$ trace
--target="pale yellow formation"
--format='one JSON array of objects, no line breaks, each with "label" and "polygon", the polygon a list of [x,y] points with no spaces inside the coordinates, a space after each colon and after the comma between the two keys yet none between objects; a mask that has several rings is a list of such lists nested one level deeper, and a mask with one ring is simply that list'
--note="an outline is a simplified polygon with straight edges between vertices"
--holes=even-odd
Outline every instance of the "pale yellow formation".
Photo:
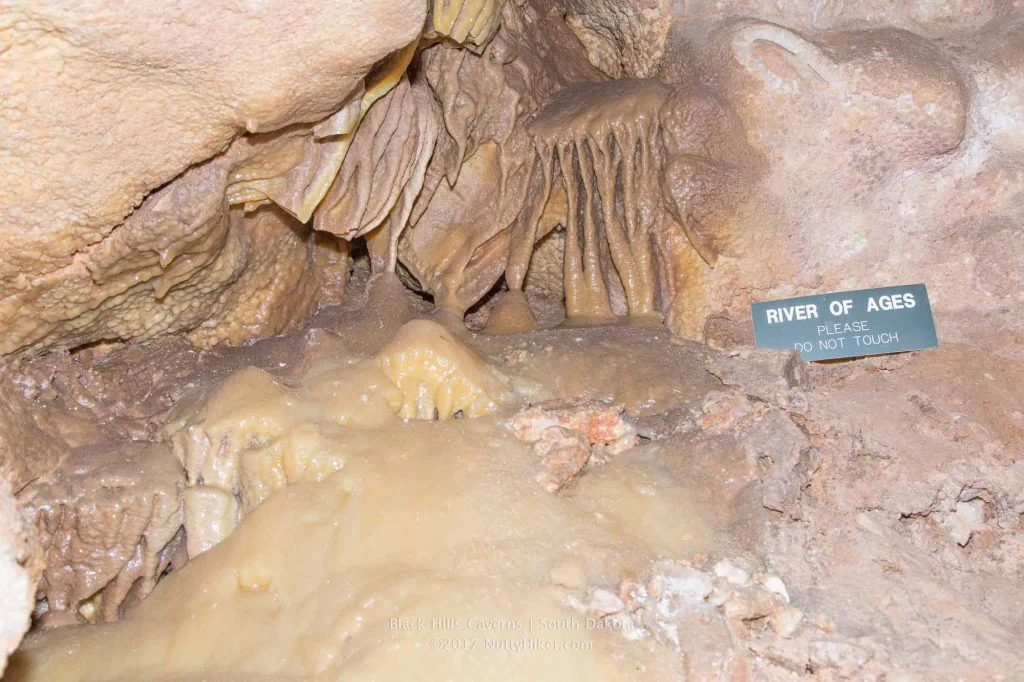
[{"label": "pale yellow formation", "polygon": [[443,326],[429,320],[415,320],[405,325],[377,356],[377,363],[383,372],[402,392],[404,399],[399,415],[407,419],[449,419],[460,412],[466,417],[476,417],[493,412],[510,397],[499,374],[486,365],[484,361]]},{"label": "pale yellow formation", "polygon": [[285,464],[299,458],[308,459],[310,454],[298,423],[302,415],[286,411],[296,403],[292,391],[261,370],[247,368],[232,376],[193,414],[168,426],[174,451],[186,469],[187,483],[184,500],[187,549],[190,557],[202,553],[231,533],[241,516],[262,502],[268,492],[284,485],[291,467]]},{"label": "pale yellow formation", "polygon": [[198,410],[168,426],[174,450],[185,467],[189,482],[184,494],[184,521],[189,555],[195,557],[230,535],[240,519],[262,503],[272,492],[300,481],[319,481],[343,465],[329,446],[325,432],[352,424],[371,428],[392,421],[403,400],[400,393],[371,363],[352,365],[339,361],[328,361],[312,366],[298,390],[286,386],[267,373],[254,368],[245,368],[231,377],[210,396]]},{"label": "pale yellow formation", "polygon": [[273,201],[289,212],[302,222],[308,221],[336,178],[361,121],[373,104],[391,90],[403,76],[420,40],[416,39],[390,57],[383,68],[367,77],[362,93],[300,138],[302,147],[299,157],[291,160],[292,164],[278,174],[267,174],[262,158],[233,171],[231,178],[233,182],[226,191],[229,204],[244,204],[247,210],[252,210],[260,205]]},{"label": "pale yellow formation", "polygon": [[265,501],[272,492],[301,481],[319,481],[343,467],[343,460],[331,443],[336,434],[343,428],[375,429],[392,426],[397,417],[409,419],[450,419],[457,413],[474,418],[494,411],[510,397],[501,377],[470,349],[435,321],[416,320],[406,324],[375,358],[362,361],[325,357],[307,370],[294,389],[256,367],[236,372],[199,405],[186,407],[166,428],[174,451],[186,470],[187,482],[183,496],[188,555],[194,558],[229,536],[242,518]]},{"label": "pale yellow formation", "polygon": [[[597,614],[572,608],[587,599],[586,584],[617,584],[622,575],[639,575],[652,558],[703,549],[708,534],[687,493],[671,478],[652,473],[648,461],[626,461],[586,473],[568,496],[551,496],[535,484],[535,454],[490,417],[452,422],[396,421],[387,429],[342,428],[322,436],[341,470],[320,483],[303,482],[276,493],[243,520],[234,534],[160,583],[152,595],[116,624],[60,629],[34,635],[12,660],[5,682],[184,680],[449,680],[463,682],[489,680],[635,680],[641,663],[645,679],[683,679],[680,653],[649,638],[631,642]],[[575,588],[556,583],[551,574],[571,559],[584,577]],[[305,406],[278,402],[278,422],[301,421]],[[287,395],[264,382],[271,403]],[[268,416],[269,407],[254,412],[253,423]],[[237,416],[241,402],[223,406]]]},{"label": "pale yellow formation", "polygon": [[435,0],[433,8],[433,28],[436,33],[448,36],[459,43],[469,43],[477,48],[484,46],[498,29],[500,21],[501,4],[500,0]]}]

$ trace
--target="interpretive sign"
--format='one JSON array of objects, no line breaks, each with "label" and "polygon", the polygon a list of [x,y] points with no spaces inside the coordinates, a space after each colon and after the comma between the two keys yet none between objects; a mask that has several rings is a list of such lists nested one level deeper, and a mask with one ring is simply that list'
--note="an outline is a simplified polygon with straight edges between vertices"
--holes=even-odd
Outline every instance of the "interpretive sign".
[{"label": "interpretive sign", "polygon": [[821,360],[881,354],[938,347],[938,340],[925,284],[908,285],[814,295],[752,304],[752,313],[756,346],[762,348],[797,349],[804,360]]}]

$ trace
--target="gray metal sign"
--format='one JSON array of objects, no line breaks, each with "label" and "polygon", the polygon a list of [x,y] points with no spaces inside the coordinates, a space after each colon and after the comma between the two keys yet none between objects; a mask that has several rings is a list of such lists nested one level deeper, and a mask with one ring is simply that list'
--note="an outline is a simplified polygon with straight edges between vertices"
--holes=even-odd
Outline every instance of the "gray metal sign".
[{"label": "gray metal sign", "polygon": [[938,341],[926,288],[923,284],[908,285],[814,295],[752,304],[752,313],[756,346],[762,348],[797,349],[804,360],[820,360],[880,354],[937,347]]}]

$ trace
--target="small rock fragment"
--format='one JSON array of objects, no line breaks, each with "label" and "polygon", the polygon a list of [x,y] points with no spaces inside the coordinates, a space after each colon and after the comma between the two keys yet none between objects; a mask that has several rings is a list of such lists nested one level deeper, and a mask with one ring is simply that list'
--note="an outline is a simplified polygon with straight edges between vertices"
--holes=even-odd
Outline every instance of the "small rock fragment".
[{"label": "small rock fragment", "polygon": [[635,641],[645,638],[649,635],[648,631],[638,623],[625,610],[608,615],[605,619],[609,628],[617,632],[628,640]]},{"label": "small rock fragment", "polygon": [[773,637],[765,639],[753,639],[746,644],[754,654],[792,673],[802,676],[806,674],[809,660],[808,646],[806,641],[802,638],[792,639],[783,639]]},{"label": "small rock fragment", "polygon": [[804,616],[803,612],[798,609],[790,607],[786,607],[778,610],[772,617],[771,623],[774,631],[781,637],[788,638],[792,636],[797,630],[802,622]]},{"label": "small rock fragment", "polygon": [[594,401],[551,401],[528,408],[514,415],[508,423],[509,429],[518,439],[534,443],[543,470],[537,477],[548,492],[556,492],[574,479],[592,457],[596,448],[602,454],[617,454],[634,446],[639,441],[635,427],[625,420],[622,406],[606,404]]},{"label": "small rock fragment", "polygon": [[691,567],[681,566],[670,573],[662,576],[661,596],[658,602],[658,610],[661,615],[667,618],[673,618],[681,611],[694,608],[702,604],[711,593],[713,589],[711,578],[705,573]]},{"label": "small rock fragment", "polygon": [[536,478],[548,492],[554,493],[573,481],[586,464],[591,455],[590,447],[582,433],[557,426],[552,426],[546,430],[541,438],[534,445],[534,449],[538,456],[542,470]]},{"label": "small rock fragment", "polygon": [[609,590],[601,588],[593,590],[587,609],[599,617],[605,616],[622,611],[626,606],[620,598]]},{"label": "small rock fragment", "polygon": [[750,580],[750,576],[749,572],[742,568],[737,566],[727,559],[723,559],[716,563],[713,570],[716,576],[724,579],[731,584],[741,586],[749,585]]},{"label": "small rock fragment", "polygon": [[765,589],[777,595],[786,603],[790,603],[790,597],[787,589],[783,581],[777,576],[766,576],[761,582]]},{"label": "small rock fragment", "polygon": [[985,502],[980,497],[969,501],[958,501],[953,510],[945,518],[943,522],[953,540],[962,547],[968,544],[973,534],[983,528],[985,519]]},{"label": "small rock fragment", "polygon": [[836,628],[835,623],[826,615],[820,613],[810,614],[809,618],[810,622],[823,632],[828,633],[834,632]]},{"label": "small rock fragment", "polygon": [[702,430],[716,433],[724,431],[748,416],[753,412],[750,402],[743,394],[736,392],[724,392],[720,391],[709,394],[700,407],[700,414],[698,418],[698,424]]},{"label": "small rock fragment", "polygon": [[727,619],[731,622],[736,623],[743,621],[751,621],[773,615],[779,608],[778,602],[773,593],[755,587],[733,591],[722,602],[722,610]]},{"label": "small rock fragment", "polygon": [[646,586],[648,594],[655,600],[660,599],[664,591],[664,581],[663,577],[659,575],[656,575],[648,581]]},{"label": "small rock fragment", "polygon": [[617,454],[635,445],[638,439],[635,427],[626,420],[621,405],[611,405],[595,401],[551,401],[533,406],[514,415],[509,422],[514,435],[521,440],[532,442],[539,440],[548,428],[557,426],[582,433],[590,445],[605,444],[608,454]]}]

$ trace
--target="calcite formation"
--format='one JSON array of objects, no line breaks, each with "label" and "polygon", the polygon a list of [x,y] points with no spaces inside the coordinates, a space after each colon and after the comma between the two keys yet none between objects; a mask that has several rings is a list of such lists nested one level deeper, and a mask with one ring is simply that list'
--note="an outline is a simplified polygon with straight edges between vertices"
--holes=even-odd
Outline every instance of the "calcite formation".
[{"label": "calcite formation", "polygon": [[[266,679],[754,679],[1011,678],[1020,669],[1024,562],[1021,366],[1024,350],[1024,8],[1018,0],[800,2],[796,0],[389,0],[40,3],[14,0],[0,14],[0,347],[0,665],[29,626],[36,629],[8,665],[10,680]],[[758,300],[916,282],[927,284],[942,346],[928,352],[808,367],[795,355],[751,351],[750,303]]]},{"label": "calcite formation", "polygon": [[479,417],[493,412],[512,398],[509,382],[442,326],[427,319],[408,322],[372,359],[360,361],[329,358],[314,363],[292,388],[264,371],[251,367],[238,372],[197,404],[181,408],[166,429],[173,450],[184,469],[183,518],[189,557],[198,556],[226,538],[243,519],[278,489],[304,481],[320,481],[344,467],[345,458],[331,437],[340,429],[364,430],[392,426],[396,418],[425,420]]},{"label": "calcite formation", "polygon": [[[212,67],[190,63],[189,111],[162,129],[148,113],[178,92],[147,73],[144,79],[82,78],[87,87],[128,101],[111,128],[165,145],[162,160],[101,140],[110,106],[81,106],[78,128],[42,124],[61,140],[45,147],[103,153],[103,172],[44,173],[48,183],[16,183],[8,188],[22,230],[9,237],[4,353],[74,347],[106,339],[138,340],[182,330],[197,344],[235,343],[293,328],[321,304],[336,303],[349,267],[350,240],[365,241],[376,271],[396,272],[457,315],[469,310],[497,284],[512,291],[497,309],[492,331],[536,326],[523,290],[533,270],[534,291],[566,298],[569,317],[660,316],[677,334],[725,345],[750,339],[742,311],[753,298],[884,281],[875,264],[928,263],[905,278],[924,280],[950,251],[967,251],[967,267],[946,272],[935,305],[951,305],[947,332],[960,339],[972,318],[1012,346],[1015,322],[1004,313],[1015,289],[989,273],[1019,271],[1008,250],[990,249],[990,239],[1014,239],[1003,227],[1015,216],[1016,92],[1020,73],[1018,17],[1004,2],[910,11],[866,1],[809,15],[798,3],[733,2],[676,14],[665,3],[574,2],[438,2],[416,7],[341,5],[301,15],[321,32],[302,30],[312,44],[327,45],[325,15],[361,16],[364,34],[387,25],[392,41],[361,53],[319,49],[303,86],[287,103],[277,95],[301,46],[266,55],[277,70],[257,86],[234,55]],[[85,45],[119,45],[110,28],[90,33],[86,13],[32,10],[13,7],[10,34],[24,65],[10,71],[9,90],[37,74],[47,51],[33,52],[35,27],[55,25],[83,38],[52,46],[76,72],[119,73],[121,62]],[[203,27],[237,18],[245,40],[280,43],[254,29],[275,25],[279,5],[236,15],[216,4],[188,29],[170,19],[182,47],[142,54],[142,62],[178,64],[204,43]],[[56,214],[77,237],[49,242],[26,198],[34,186],[62,200]],[[910,215],[925,238],[889,242],[885,228]],[[27,133],[9,137],[15,163],[40,156]],[[533,257],[535,244],[553,231],[554,249]],[[32,179],[53,160],[27,164],[20,175]],[[8,98],[11,121],[30,104]],[[235,88],[229,97],[210,93],[227,81]],[[1003,23],[982,33],[983,16]]]},{"label": "calcite formation", "polygon": [[123,448],[85,447],[73,450],[53,479],[33,482],[18,495],[38,533],[46,563],[38,589],[46,610],[40,615],[46,623],[77,622],[79,616],[91,622],[116,621],[125,600],[146,598],[172,561],[184,562],[181,537],[183,470],[168,448],[149,444],[131,444]]},{"label": "calcite formation", "polygon": [[655,299],[664,305],[668,292],[682,287],[682,282],[670,266],[657,267],[656,261],[674,261],[676,255],[660,246],[671,240],[674,228],[709,266],[714,264],[725,236],[715,234],[698,207],[706,211],[728,180],[732,199],[740,198],[741,174],[727,167],[723,169],[697,154],[710,154],[707,135],[695,127],[694,93],[677,92],[655,80],[628,80],[571,86],[557,93],[530,121],[528,128],[538,150],[534,165],[542,177],[538,190],[527,198],[534,206],[514,239],[506,272],[511,290],[521,290],[538,234],[538,223],[548,202],[554,179],[560,178],[565,195],[564,292],[568,317],[609,317],[613,315],[611,289],[615,287],[630,316],[661,316]]},{"label": "calcite formation", "polygon": [[[443,422],[411,421],[354,441],[336,435],[332,446],[344,452],[345,467],[322,483],[301,483],[278,492],[247,517],[233,534],[183,570],[169,575],[158,591],[118,623],[96,629],[101,641],[78,642],[92,627],[53,629],[12,661],[11,680],[61,679],[74,680],[146,679],[161,675],[328,678],[355,676],[401,678],[452,676],[470,679],[536,680],[555,672],[615,680],[632,674],[631,643],[609,628],[555,628],[542,635],[530,634],[530,622],[556,622],[573,614],[551,596],[547,566],[582,555],[589,572],[642,570],[649,544],[672,552],[704,543],[704,527],[673,489],[645,490],[632,469],[608,470],[581,480],[572,500],[548,495],[533,482],[534,463],[527,446],[485,419]],[[668,680],[681,669],[678,654],[665,648],[644,653],[645,668]],[[477,639],[477,650],[450,657],[430,639]],[[685,523],[688,532],[660,538],[654,526],[633,526],[642,518]],[[140,646],[132,656],[110,655],[130,642]],[[68,656],[50,656],[51,646],[67,647]],[[595,526],[590,520],[599,512],[609,521]],[[526,646],[545,646],[546,650],[528,656]]]},{"label": "calcite formation", "polygon": [[599,457],[606,453],[616,454],[632,448],[639,441],[635,428],[624,418],[622,407],[590,401],[551,401],[532,406],[514,415],[508,422],[508,428],[518,439],[532,443],[541,467],[536,479],[549,492],[553,493],[572,483],[591,460],[595,446],[600,449]]},{"label": "calcite formation", "polygon": [[[252,6],[221,2],[172,7],[161,4],[57,6],[19,3],[3,8],[2,118],[5,135],[0,153],[11,177],[0,196],[5,218],[0,323],[5,331],[0,349],[5,354],[28,348],[72,347],[104,339],[142,339],[164,332],[197,328],[221,310],[217,299],[233,286],[243,270],[261,268],[250,260],[245,226],[230,226],[224,192],[237,157],[225,149],[244,132],[269,132],[330,117],[356,93],[374,64],[418,38],[427,9],[420,2],[345,2],[302,4],[274,2]],[[260,245],[286,259],[307,251],[307,244],[287,244],[288,234],[301,229],[280,220],[268,245]],[[250,307],[249,333],[274,333],[280,324],[259,319],[266,306]],[[213,340],[241,340],[235,335],[213,335]],[[280,307],[293,305],[282,295]]]},{"label": "calcite formation", "polygon": [[[141,566],[112,560],[158,545],[155,535],[104,534],[89,500],[144,499],[131,484],[139,464],[164,462],[180,494],[190,562],[183,567],[179,535],[163,554],[171,564],[148,597],[123,601],[118,622],[35,632],[10,663],[10,679],[139,679],[169,672],[186,677],[404,675],[413,669],[472,680],[500,668],[506,678],[534,679],[555,665],[618,679],[641,661],[660,680],[725,668],[758,679],[785,679],[809,668],[847,676],[872,676],[888,670],[1006,672],[1019,666],[1012,604],[1021,553],[1016,537],[1021,469],[1010,455],[1018,445],[1013,381],[1021,371],[1005,358],[952,347],[925,354],[817,367],[803,365],[791,353],[724,353],[671,338],[665,329],[633,326],[566,328],[496,336],[453,333],[434,321],[416,320],[392,338],[376,336],[377,318],[354,328],[348,318],[319,317],[338,326],[229,349],[191,350],[192,373],[173,365],[185,342],[164,338],[140,355],[137,347],[114,348],[67,380],[67,359],[41,358],[16,377],[27,388],[43,376],[102,415],[126,393],[111,390],[132,375],[131,395],[143,396],[130,412],[151,415],[150,400],[172,410],[159,415],[184,466],[157,443],[131,445],[137,459],[112,472],[83,465],[103,460],[80,448],[72,470],[60,465],[27,488],[36,507],[55,509],[71,472],[96,483],[95,492],[63,501],[63,517],[91,531],[46,570],[58,578],[70,555],[112,559],[81,563],[103,569],[111,585],[70,612],[48,611],[51,625],[70,615],[101,620],[106,607]],[[459,406],[468,417],[479,385],[515,389],[475,419],[401,419],[401,408],[437,404],[439,376],[469,389]],[[431,613],[451,611],[439,637],[491,640],[492,654],[468,652],[459,666],[429,650]],[[502,649],[515,640],[592,646],[587,655],[537,658]],[[491,623],[575,623],[528,634],[466,631],[471,617]],[[11,403],[33,416],[39,398],[11,396]],[[45,401],[53,424],[64,406],[53,396]],[[381,364],[402,369],[399,388]],[[401,628],[422,617],[425,629]],[[183,371],[172,383],[160,374]]]},{"label": "calcite formation", "polygon": [[499,26],[501,3],[497,0],[442,0],[434,3],[432,17],[432,27],[437,34],[450,37],[458,43],[467,42],[481,49],[493,35]]},{"label": "calcite formation", "polygon": [[465,417],[478,417],[495,411],[512,398],[507,379],[485,364],[483,360],[439,324],[424,320],[407,323],[398,333],[377,355],[376,362],[385,376],[402,392],[403,400],[397,414],[403,418],[448,420],[460,413]]}]

